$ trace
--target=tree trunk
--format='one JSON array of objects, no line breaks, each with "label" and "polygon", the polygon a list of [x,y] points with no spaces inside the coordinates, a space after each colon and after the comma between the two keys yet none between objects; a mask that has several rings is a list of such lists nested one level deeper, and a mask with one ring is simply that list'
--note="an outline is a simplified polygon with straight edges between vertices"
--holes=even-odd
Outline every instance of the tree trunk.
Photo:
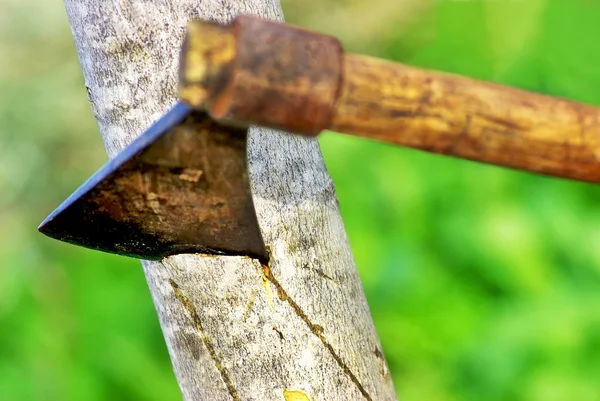
[{"label": "tree trunk", "polygon": [[[269,268],[250,258],[201,255],[177,255],[158,262],[142,262],[184,400],[396,400],[392,383],[355,266],[340,215],[333,183],[327,172],[317,141],[263,129],[251,129],[249,143],[250,173],[255,205],[264,239],[272,254]],[[282,20],[279,0],[64,0],[86,82],[88,96],[108,153],[112,157],[178,101],[176,80],[180,46],[186,23],[191,18],[207,18],[225,22],[237,14],[249,14]]]}]

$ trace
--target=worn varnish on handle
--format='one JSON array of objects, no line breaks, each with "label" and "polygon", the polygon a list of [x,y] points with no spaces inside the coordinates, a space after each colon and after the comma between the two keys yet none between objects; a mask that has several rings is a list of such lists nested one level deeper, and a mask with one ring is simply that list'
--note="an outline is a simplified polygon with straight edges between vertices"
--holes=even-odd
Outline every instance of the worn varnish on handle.
[{"label": "worn varnish on handle", "polygon": [[366,56],[345,54],[335,38],[274,22],[243,16],[234,20],[230,26],[200,21],[191,22],[182,51],[180,78],[181,98],[193,107],[207,110],[213,118],[237,125],[253,124],[283,129],[306,135],[316,135],[323,130],[328,129],[446,155],[559,177],[591,182],[600,182],[600,109],[588,105],[450,74],[421,69]]}]

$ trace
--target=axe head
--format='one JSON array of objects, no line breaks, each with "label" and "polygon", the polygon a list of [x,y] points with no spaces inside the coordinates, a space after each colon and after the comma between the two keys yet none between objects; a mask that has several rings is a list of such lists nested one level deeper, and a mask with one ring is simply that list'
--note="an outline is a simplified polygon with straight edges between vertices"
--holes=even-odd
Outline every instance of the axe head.
[{"label": "axe head", "polygon": [[195,253],[246,255],[266,261],[268,257],[260,232],[253,205],[248,176],[246,152],[247,131],[219,125],[202,112],[192,110],[180,102],[118,155],[108,162],[81,186],[40,225],[39,230],[50,237],[77,245],[97,250],[144,259],[156,260],[172,254]]}]

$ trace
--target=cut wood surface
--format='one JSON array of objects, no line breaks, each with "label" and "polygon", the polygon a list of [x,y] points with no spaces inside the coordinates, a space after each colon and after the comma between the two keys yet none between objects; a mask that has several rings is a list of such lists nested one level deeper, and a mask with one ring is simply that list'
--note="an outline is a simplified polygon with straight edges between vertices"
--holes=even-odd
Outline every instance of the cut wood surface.
[{"label": "cut wood surface", "polygon": [[[370,314],[344,229],[332,180],[327,172],[317,141],[263,129],[252,129],[249,141],[250,173],[255,205],[264,239],[271,252],[271,265],[265,266],[250,258],[201,255],[177,255],[158,262],[142,262],[184,400],[396,400],[392,382]],[[108,153],[112,157],[177,102],[177,72],[180,46],[186,24],[190,18],[207,18],[226,23],[236,14],[250,14],[279,20],[283,18],[279,2],[275,0],[240,0],[236,1],[158,0],[64,0],[83,71],[89,99]]]}]

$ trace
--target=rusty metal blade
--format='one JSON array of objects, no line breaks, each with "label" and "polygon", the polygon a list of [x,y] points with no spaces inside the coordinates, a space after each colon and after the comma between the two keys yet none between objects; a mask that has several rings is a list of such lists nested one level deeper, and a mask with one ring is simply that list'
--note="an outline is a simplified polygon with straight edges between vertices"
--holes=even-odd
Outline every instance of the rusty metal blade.
[{"label": "rusty metal blade", "polygon": [[80,187],[41,224],[39,229],[42,233],[59,240],[97,250],[144,259],[156,260],[172,254],[192,253],[247,255],[265,262],[268,258],[258,225],[251,196],[246,163],[247,131],[218,125],[204,113],[193,111],[183,104],[179,103],[116,157],[108,162]]}]

